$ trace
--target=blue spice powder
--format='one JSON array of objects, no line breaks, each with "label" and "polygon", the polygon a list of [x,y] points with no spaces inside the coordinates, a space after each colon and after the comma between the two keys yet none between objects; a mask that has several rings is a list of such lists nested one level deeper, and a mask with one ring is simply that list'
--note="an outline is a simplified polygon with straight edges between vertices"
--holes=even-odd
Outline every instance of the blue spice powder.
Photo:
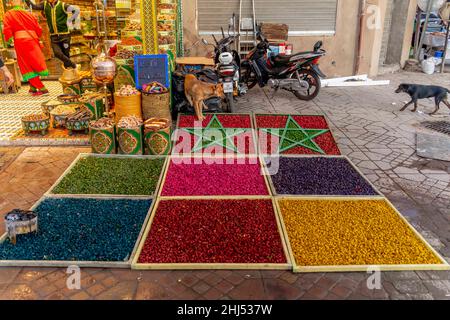
[{"label": "blue spice powder", "polygon": [[118,199],[110,200],[82,199],[46,199],[37,207],[39,233],[35,233],[17,236],[17,244],[13,245],[7,239],[0,247],[0,260],[89,261],[127,261],[133,249],[151,204],[151,200],[126,200]]}]

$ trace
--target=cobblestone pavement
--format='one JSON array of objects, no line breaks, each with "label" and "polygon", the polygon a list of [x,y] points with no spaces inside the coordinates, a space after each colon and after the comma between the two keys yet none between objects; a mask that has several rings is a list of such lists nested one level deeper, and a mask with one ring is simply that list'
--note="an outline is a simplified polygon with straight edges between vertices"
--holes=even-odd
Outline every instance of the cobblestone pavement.
[{"label": "cobblestone pavement", "polygon": [[[398,112],[407,96],[394,94],[395,87],[401,82],[444,85],[450,88],[450,77],[446,75],[427,76],[423,74],[400,73],[382,77],[393,81],[389,87],[327,88],[312,102],[297,101],[291,94],[280,92],[270,101],[271,94],[256,88],[239,101],[239,112],[254,112],[316,114],[326,114],[341,149],[396,206],[430,243],[435,248],[448,260],[450,256],[450,163],[422,159],[415,155],[414,125],[431,117],[422,113]],[[364,273],[335,273],[295,274],[285,271],[143,271],[103,269],[82,269],[81,290],[67,290],[66,285],[66,274],[64,269],[44,268],[0,268],[0,298],[5,299],[450,299],[450,272],[387,272],[382,274],[382,290],[369,290],[366,285],[369,275]],[[79,152],[87,152],[87,148],[26,148],[16,160],[0,173],[0,214],[18,206],[30,206],[46,191]],[[449,110],[442,106],[440,113],[432,119],[449,119]],[[432,100],[422,102],[420,110],[432,110]]]}]

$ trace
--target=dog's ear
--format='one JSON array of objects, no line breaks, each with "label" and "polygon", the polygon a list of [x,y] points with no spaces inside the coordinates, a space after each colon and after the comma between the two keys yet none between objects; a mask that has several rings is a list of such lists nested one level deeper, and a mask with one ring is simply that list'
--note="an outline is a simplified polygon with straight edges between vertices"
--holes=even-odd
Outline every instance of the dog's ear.
[{"label": "dog's ear", "polygon": [[396,91],[396,93],[405,92],[408,90],[408,85],[406,84],[400,84]]}]

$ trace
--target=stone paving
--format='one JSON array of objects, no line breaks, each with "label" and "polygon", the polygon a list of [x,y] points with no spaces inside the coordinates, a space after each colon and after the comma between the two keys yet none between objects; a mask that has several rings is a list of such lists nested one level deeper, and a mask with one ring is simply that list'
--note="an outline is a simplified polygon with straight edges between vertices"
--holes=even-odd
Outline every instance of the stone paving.
[{"label": "stone paving", "polygon": [[[389,87],[325,88],[316,100],[309,102],[297,101],[292,94],[279,92],[272,100],[272,93],[256,88],[238,102],[239,112],[326,114],[341,149],[394,204],[430,243],[435,248],[449,261],[450,253],[450,163],[419,158],[415,153],[415,125],[422,121],[433,119],[449,119],[449,110],[443,105],[438,115],[431,117],[423,113],[424,109],[431,112],[433,104],[431,100],[421,102],[420,113],[398,112],[408,96],[394,94],[397,85],[402,82],[443,85],[450,88],[450,77],[446,75],[432,75],[409,73],[402,73],[382,76],[393,81]],[[370,275],[365,273],[333,273],[299,274],[283,271],[143,271],[82,268],[81,290],[69,290],[66,286],[67,275],[65,269],[47,268],[0,268],[0,299],[7,299],[450,299],[450,272],[382,272],[382,288],[378,290],[368,290],[366,281]],[[21,153],[12,164],[0,170],[0,215],[15,207],[30,207],[50,186],[76,156],[79,152],[89,152],[89,148],[29,148],[9,151]]]}]

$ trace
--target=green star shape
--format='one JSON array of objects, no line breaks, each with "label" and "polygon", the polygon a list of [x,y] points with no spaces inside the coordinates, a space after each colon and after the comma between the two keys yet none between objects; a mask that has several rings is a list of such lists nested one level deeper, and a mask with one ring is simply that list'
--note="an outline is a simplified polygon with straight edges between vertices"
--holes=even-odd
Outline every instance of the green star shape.
[{"label": "green star shape", "polygon": [[281,139],[279,144],[279,148],[278,152],[282,153],[298,146],[306,148],[312,150],[321,154],[325,154],[325,153],[314,140],[317,137],[329,132],[329,129],[308,129],[302,128],[289,114],[284,130],[274,129],[260,129],[264,132],[277,136]]},{"label": "green star shape", "polygon": [[[238,154],[238,150],[234,142],[234,137],[239,135],[248,131],[250,129],[234,129],[232,134],[229,134],[229,130],[224,127],[215,114],[214,114],[210,121],[206,127],[201,129],[197,128],[182,128],[186,131],[195,136],[199,138],[193,148],[192,152],[200,151],[214,145],[220,146],[232,151]],[[216,140],[214,136],[209,137],[204,134],[211,130],[216,130],[222,134],[222,138]]]}]

